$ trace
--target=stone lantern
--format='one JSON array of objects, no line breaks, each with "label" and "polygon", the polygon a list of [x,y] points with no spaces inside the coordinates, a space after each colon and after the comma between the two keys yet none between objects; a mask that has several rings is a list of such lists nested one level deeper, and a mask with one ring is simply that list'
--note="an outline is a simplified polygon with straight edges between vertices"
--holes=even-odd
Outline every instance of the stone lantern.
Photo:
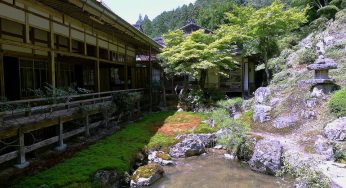
[{"label": "stone lantern", "polygon": [[316,60],[314,64],[308,65],[307,69],[311,71],[311,70],[315,71],[315,74],[314,79],[308,80],[308,83],[312,85],[312,94],[314,97],[318,97],[324,94],[328,94],[332,92],[338,88],[336,84],[335,83],[335,79],[329,77],[329,70],[332,69],[337,69],[337,64],[334,60],[321,56]]}]

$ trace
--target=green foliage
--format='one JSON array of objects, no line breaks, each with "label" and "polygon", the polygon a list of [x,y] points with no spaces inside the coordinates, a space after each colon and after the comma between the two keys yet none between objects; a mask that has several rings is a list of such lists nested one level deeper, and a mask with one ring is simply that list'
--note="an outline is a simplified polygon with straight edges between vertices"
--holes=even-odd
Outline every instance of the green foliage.
[{"label": "green foliage", "polygon": [[157,122],[162,122],[173,113],[169,112],[161,112],[159,113],[155,113],[147,116],[142,120],[132,124],[109,137],[104,139],[74,155],[73,158],[65,160],[65,161],[49,169],[35,175],[26,177],[19,182],[16,187],[36,188],[45,185],[44,187],[61,187],[69,185],[76,182],[81,183],[90,181],[92,176],[97,170],[104,169],[115,170],[120,173],[129,170],[135,155],[148,144],[155,133],[153,129]]},{"label": "green foliage", "polygon": [[308,48],[304,48],[304,49],[298,52],[297,56],[297,60],[299,64],[306,64],[308,65],[314,63],[316,59],[316,53],[314,49]]},{"label": "green foliage", "polygon": [[228,109],[233,106],[239,106],[239,108],[242,104],[242,98],[238,97],[239,98],[234,98],[226,100],[221,100],[217,102],[217,106],[220,107],[227,109]]},{"label": "green foliage", "polygon": [[346,8],[346,0],[333,0],[328,4],[333,5],[341,9],[342,9]]},{"label": "green foliage", "polygon": [[279,49],[283,50],[284,49],[290,49],[295,46],[298,45],[301,40],[302,37],[297,33],[295,32],[293,32],[286,35],[286,36],[279,40],[278,39],[278,43]]},{"label": "green foliage", "polygon": [[192,89],[192,90],[179,95],[179,102],[182,107],[186,110],[193,111],[195,111],[199,109],[204,107],[207,103],[207,100],[205,96],[203,91],[199,89]]},{"label": "green foliage", "polygon": [[345,152],[339,144],[336,144],[334,148],[334,160],[337,162],[342,163],[346,163],[346,150]]},{"label": "green foliage", "polygon": [[340,10],[337,6],[333,5],[328,5],[326,6],[325,6],[319,9],[317,12],[320,16],[323,16],[329,19],[334,18],[335,18],[335,14]]},{"label": "green foliage", "polygon": [[235,65],[233,62],[231,57],[223,51],[225,49],[215,47],[212,43],[216,40],[211,34],[207,34],[202,30],[197,31],[185,36],[181,30],[169,33],[164,35],[164,38],[166,45],[163,49],[160,55],[163,61],[163,66],[166,73],[169,74],[179,76],[189,76],[195,79],[199,80],[200,85],[203,90],[204,86],[203,78],[205,78],[207,70],[216,68],[217,71],[219,67],[227,68],[231,68]]},{"label": "green foliage", "polygon": [[332,113],[335,113],[338,117],[342,117],[346,116],[346,99],[345,101],[346,95],[346,88],[344,88],[334,93],[331,98],[329,102],[329,107]]},{"label": "green foliage", "polygon": [[37,97],[42,98],[46,98],[50,104],[57,103],[66,103],[70,101],[71,100],[71,96],[79,94],[74,89],[70,88],[56,88],[49,84],[45,84],[45,86],[41,89],[31,90],[32,93]]},{"label": "green foliage", "polygon": [[229,117],[229,111],[224,108],[218,108],[213,111],[211,116],[215,124],[218,129],[225,129],[227,130],[225,134],[220,137],[217,141],[220,144],[227,147],[227,148],[231,150],[235,150],[243,141],[247,132],[251,126],[247,124],[242,121],[235,120]]},{"label": "green foliage", "polygon": [[325,17],[321,17],[315,20],[310,23],[310,29],[313,31],[321,31],[325,29],[326,29],[328,20],[329,19]]},{"label": "green foliage", "polygon": [[208,95],[211,101],[211,102],[215,102],[220,100],[224,100],[227,96],[226,97],[225,92],[221,91],[218,89],[208,89],[207,91],[207,95]]},{"label": "green foliage", "polygon": [[305,185],[305,186],[302,187],[317,188],[327,188],[331,187],[329,185],[330,183],[328,178],[324,177],[323,176],[321,172],[313,169],[308,163],[300,164],[293,166],[286,160],[283,160],[283,165],[281,169],[276,175],[279,176],[288,175],[298,179],[297,180]]},{"label": "green foliage", "polygon": [[283,81],[287,80],[290,76],[291,74],[289,72],[285,71],[280,71],[282,72],[279,72],[275,74],[274,75],[272,80],[271,83],[276,84]]},{"label": "green foliage", "polygon": [[333,46],[326,49],[326,56],[335,60],[339,60],[345,57],[346,55],[346,50],[345,52],[346,45],[346,41],[342,41],[344,42],[341,42]]},{"label": "green foliage", "polygon": [[141,96],[139,92],[118,92],[120,93],[115,93],[112,100],[116,107],[119,113],[131,113],[135,107],[136,103],[139,101]]},{"label": "green foliage", "polygon": [[217,128],[213,128],[208,125],[209,124],[202,123],[197,127],[195,127],[197,128],[193,130],[192,133],[197,134],[212,133],[217,131],[218,130]]},{"label": "green foliage", "polygon": [[[292,8],[284,9],[284,5],[275,0],[271,5],[257,10],[251,7],[234,7],[232,13],[226,14],[231,25],[221,27],[221,28],[218,32],[227,34],[222,37],[227,38],[229,34],[232,36],[228,42],[229,43],[240,43],[245,44],[244,55],[260,54],[263,60],[268,78],[269,74],[267,65],[269,57],[274,55],[277,49],[277,43],[279,39],[279,36],[283,35],[295,29],[299,28],[299,26],[307,21],[305,13],[306,14],[307,9],[303,10],[303,11],[297,8]],[[241,37],[232,37],[240,35],[236,33],[242,33]]]}]

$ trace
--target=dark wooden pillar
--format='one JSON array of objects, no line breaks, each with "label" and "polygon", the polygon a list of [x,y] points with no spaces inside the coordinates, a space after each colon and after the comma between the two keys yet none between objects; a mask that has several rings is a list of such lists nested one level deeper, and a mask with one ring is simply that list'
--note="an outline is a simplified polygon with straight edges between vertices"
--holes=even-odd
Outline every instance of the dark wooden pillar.
[{"label": "dark wooden pillar", "polygon": [[5,87],[4,72],[4,66],[3,57],[3,53],[1,51],[1,46],[0,49],[0,93],[1,97],[5,97]]},{"label": "dark wooden pillar", "polygon": [[96,92],[100,92],[100,59],[99,54],[100,56],[99,50],[99,46],[98,35],[96,35],[96,55],[97,59],[95,63],[95,88]]},{"label": "dark wooden pillar", "polygon": [[150,106],[149,111],[152,112],[153,102],[153,90],[152,86],[153,88],[152,81],[152,58],[151,60],[152,50],[150,45],[149,52],[149,102]]},{"label": "dark wooden pillar", "polygon": [[85,120],[85,136],[88,137],[90,136],[90,131],[89,122],[90,124],[89,119],[89,115],[86,115]]},{"label": "dark wooden pillar", "polygon": [[128,69],[127,54],[127,46],[125,46],[125,50],[124,65],[124,75],[125,79],[124,81],[125,89],[128,89]]},{"label": "dark wooden pillar", "polygon": [[[50,85],[54,88],[56,87],[56,80],[55,69],[55,56],[54,47],[55,49],[54,42],[54,38],[53,23],[54,22],[50,21],[49,36],[49,48],[50,46],[49,57],[48,74],[48,80]],[[50,20],[54,19],[52,18],[54,17],[50,16]],[[60,74],[60,73],[61,72],[57,73]]]}]

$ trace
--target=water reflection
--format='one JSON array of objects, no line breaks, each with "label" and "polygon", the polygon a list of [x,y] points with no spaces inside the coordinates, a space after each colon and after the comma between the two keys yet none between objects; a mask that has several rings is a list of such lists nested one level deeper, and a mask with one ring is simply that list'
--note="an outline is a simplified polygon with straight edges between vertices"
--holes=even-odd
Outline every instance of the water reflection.
[{"label": "water reflection", "polygon": [[278,178],[257,173],[251,171],[246,164],[235,161],[229,161],[224,159],[222,155],[218,154],[209,154],[201,156],[188,158],[177,161],[177,165],[174,167],[165,167],[166,176],[153,185],[152,188],[264,188],[293,187],[290,183]]}]

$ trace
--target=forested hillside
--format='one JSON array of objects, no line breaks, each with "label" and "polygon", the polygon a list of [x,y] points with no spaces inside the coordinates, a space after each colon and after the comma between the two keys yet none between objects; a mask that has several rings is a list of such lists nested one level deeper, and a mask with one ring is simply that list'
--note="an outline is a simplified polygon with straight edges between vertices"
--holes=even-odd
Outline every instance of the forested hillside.
[{"label": "forested hillside", "polygon": [[[164,12],[152,20],[151,20],[145,15],[144,17],[140,16],[136,24],[141,24],[144,32],[151,37],[156,37],[168,32],[170,30],[175,30],[180,28],[186,24],[189,19],[193,19],[202,26],[213,30],[219,27],[218,26],[227,22],[224,15],[225,12],[230,12],[232,9],[232,4],[241,5],[251,5],[257,8],[270,5],[274,0],[196,0],[195,4],[184,5],[173,10]],[[291,3],[295,1],[302,2],[298,0],[283,0],[287,3]]]}]

